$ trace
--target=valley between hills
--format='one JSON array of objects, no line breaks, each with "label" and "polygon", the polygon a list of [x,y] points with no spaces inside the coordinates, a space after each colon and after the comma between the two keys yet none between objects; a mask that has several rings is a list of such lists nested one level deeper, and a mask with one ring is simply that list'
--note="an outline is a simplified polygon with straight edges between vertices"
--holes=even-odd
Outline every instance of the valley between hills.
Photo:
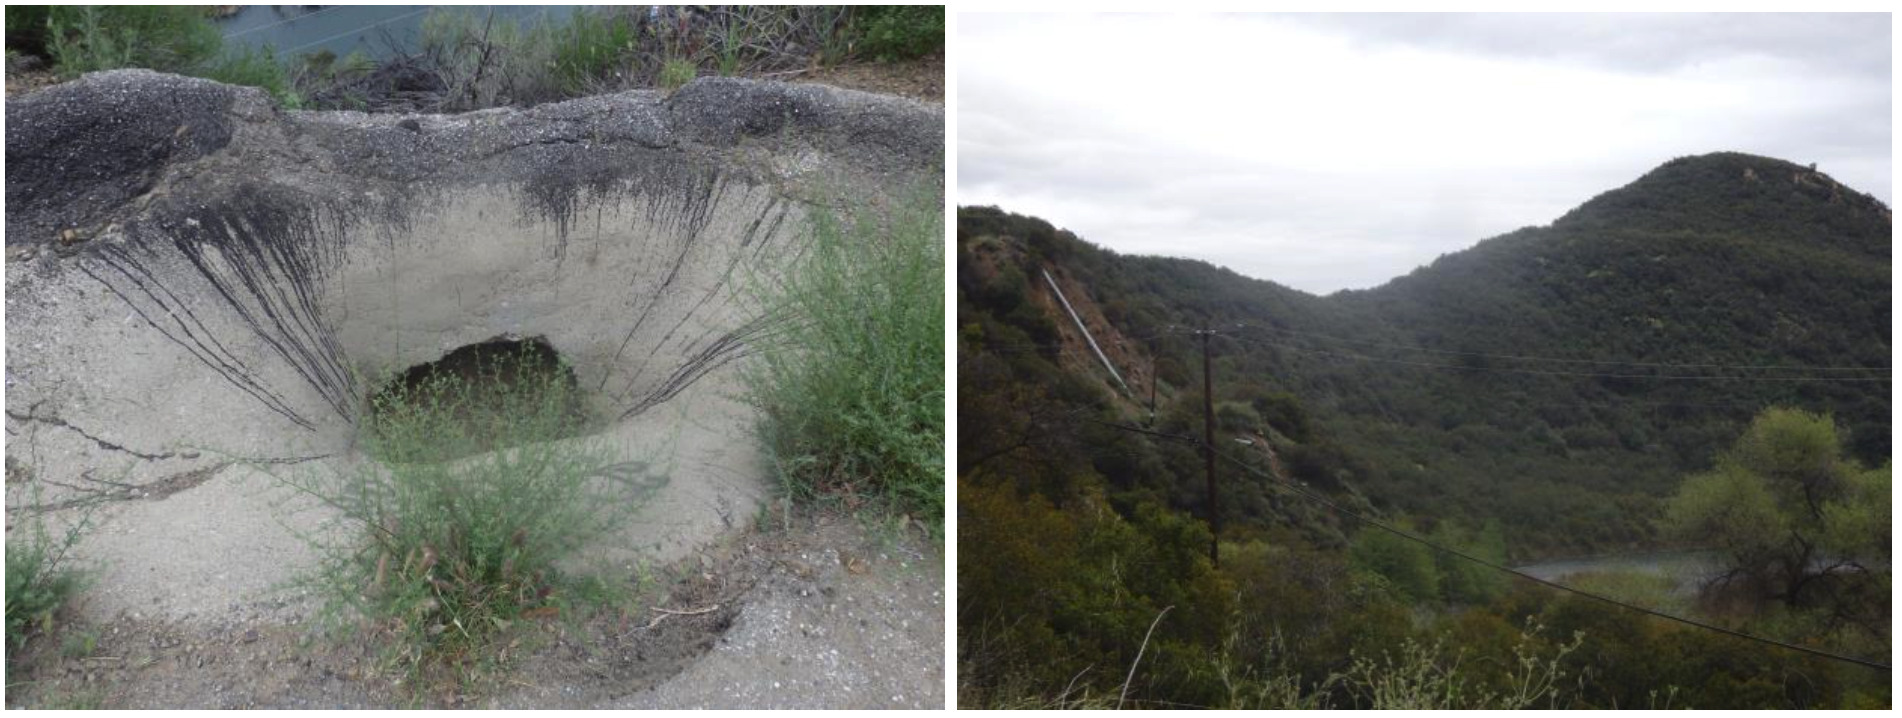
[{"label": "valley between hills", "polygon": [[[988,206],[958,210],[959,704],[1001,707],[1873,707],[1890,705],[1891,208],[1807,165],[1729,152],[1675,159],[1542,225],[1487,239],[1378,287],[1317,296],[1190,259],[1120,255],[1039,219]],[[1557,559],[1660,553],[1697,558],[1686,571],[1594,564],[1537,583],[1504,569]]]}]

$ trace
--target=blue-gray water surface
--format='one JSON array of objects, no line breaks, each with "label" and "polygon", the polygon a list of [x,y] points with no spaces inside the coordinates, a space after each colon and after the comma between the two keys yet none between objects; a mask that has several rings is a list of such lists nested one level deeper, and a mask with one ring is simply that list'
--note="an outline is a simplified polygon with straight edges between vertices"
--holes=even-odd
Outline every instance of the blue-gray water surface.
[{"label": "blue-gray water surface", "polygon": [[1578,574],[1596,572],[1626,572],[1668,576],[1678,581],[1680,585],[1695,586],[1719,573],[1713,554],[1707,551],[1681,551],[1580,558],[1549,561],[1515,567],[1519,571],[1538,578],[1563,583],[1566,577]]},{"label": "blue-gray water surface", "polygon": [[557,5],[535,6],[244,6],[235,14],[217,21],[229,47],[272,47],[282,59],[329,50],[339,59],[357,51],[375,60],[385,60],[397,54],[419,50],[423,19],[430,10],[465,11],[485,18],[492,12],[497,20],[510,19],[526,24],[536,21],[566,23],[578,6]]}]

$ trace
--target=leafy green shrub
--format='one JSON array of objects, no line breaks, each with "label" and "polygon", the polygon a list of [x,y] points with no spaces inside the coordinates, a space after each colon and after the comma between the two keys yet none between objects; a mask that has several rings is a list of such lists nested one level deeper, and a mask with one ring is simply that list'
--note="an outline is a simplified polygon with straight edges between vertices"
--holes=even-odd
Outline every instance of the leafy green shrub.
[{"label": "leafy green shrub", "polygon": [[1421,544],[1372,527],[1366,527],[1356,536],[1350,550],[1354,565],[1386,579],[1391,590],[1399,597],[1411,602],[1436,600],[1440,594],[1440,576],[1433,551]]},{"label": "leafy green shrub", "polygon": [[1871,623],[1887,623],[1887,598],[1868,606],[1865,592],[1840,590],[1874,588],[1880,579],[1869,566],[1887,566],[1890,559],[1889,469],[1867,471],[1846,455],[1833,417],[1774,406],[1759,413],[1731,450],[1720,455],[1715,469],[1688,477],[1666,504],[1664,526],[1671,536],[1686,544],[1718,548],[1720,566],[1734,586],[1761,599],[1780,601],[1793,608],[1827,607],[1831,612]]},{"label": "leafy green shrub", "polygon": [[[1454,605],[1478,605],[1488,603],[1505,591],[1507,579],[1504,574],[1448,553],[1435,551],[1433,555],[1440,578],[1439,582],[1442,596],[1447,603]],[[1436,525],[1429,538],[1439,544],[1457,549],[1469,555],[1502,565],[1507,562],[1507,547],[1500,524],[1491,520],[1480,530],[1474,531],[1453,520],[1443,520]]]},{"label": "leafy green shrub", "polygon": [[858,17],[860,38],[855,49],[881,62],[915,58],[943,49],[945,29],[944,5],[908,5],[904,6],[871,6],[860,8]]},{"label": "leafy green shrub", "polygon": [[588,585],[563,575],[557,565],[609,528],[628,505],[630,493],[617,490],[627,479],[609,448],[594,439],[564,439],[579,430],[573,383],[563,373],[530,371],[526,354],[492,359],[476,376],[439,372],[413,385],[398,384],[377,397],[360,439],[371,458],[351,471],[286,481],[340,511],[351,540],[323,547],[327,555],[319,577],[335,613],[362,615],[399,640],[400,659],[416,667],[436,658],[453,667],[473,660],[492,634],[525,614],[557,613]]},{"label": "leafy green shrub", "polygon": [[1255,398],[1251,402],[1259,415],[1272,427],[1296,442],[1308,442],[1313,434],[1312,421],[1308,413],[1294,396],[1282,392],[1267,396]]},{"label": "leafy green shrub", "polygon": [[756,298],[763,308],[789,312],[793,318],[783,344],[766,353],[748,375],[753,395],[766,414],[764,433],[791,496],[807,500],[822,492],[881,496],[933,523],[942,520],[944,428],[942,211],[935,194],[922,193],[897,207],[883,222],[862,214],[853,225],[823,213],[814,220],[811,244],[782,277],[762,282]]}]

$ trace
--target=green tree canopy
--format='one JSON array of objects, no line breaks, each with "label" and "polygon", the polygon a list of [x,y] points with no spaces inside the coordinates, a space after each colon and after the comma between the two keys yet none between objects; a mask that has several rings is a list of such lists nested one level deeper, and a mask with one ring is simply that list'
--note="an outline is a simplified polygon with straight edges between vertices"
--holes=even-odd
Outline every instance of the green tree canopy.
[{"label": "green tree canopy", "polygon": [[[1678,540],[1715,547],[1722,553],[1725,572],[1720,583],[1797,609],[1823,608],[1836,618],[1858,620],[1885,580],[1890,557],[1890,467],[1867,470],[1844,456],[1843,445],[1832,417],[1791,409],[1773,408],[1761,412],[1713,470],[1689,477],[1667,504],[1665,529]],[[1886,616],[1886,595],[1874,612]]]}]

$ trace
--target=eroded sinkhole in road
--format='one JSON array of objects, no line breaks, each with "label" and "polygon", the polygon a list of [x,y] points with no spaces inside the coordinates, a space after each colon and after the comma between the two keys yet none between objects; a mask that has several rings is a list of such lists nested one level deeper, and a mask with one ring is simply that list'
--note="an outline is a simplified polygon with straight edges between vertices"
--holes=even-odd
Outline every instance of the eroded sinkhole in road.
[{"label": "eroded sinkhole in road", "polygon": [[[226,627],[241,614],[291,622],[316,609],[280,593],[323,559],[309,539],[336,525],[337,507],[316,505],[283,481],[357,476],[388,464],[365,451],[365,425],[390,425],[392,401],[450,376],[476,392],[447,417],[479,452],[496,397],[553,406],[567,437],[543,443],[602,453],[628,514],[608,534],[577,550],[576,572],[629,576],[690,558],[744,529],[771,499],[774,469],[756,442],[760,409],[745,399],[744,365],[795,320],[750,294],[803,257],[819,212],[886,206],[916,182],[942,190],[943,112],[873,94],[707,77],[669,94],[633,92],[454,116],[280,111],[263,92],[135,70],[97,74],[7,101],[6,432],[39,482],[9,484],[9,500],[80,506],[152,488],[114,508],[111,529],[90,532],[76,550],[101,566],[83,611],[104,621],[129,613]],[[513,353],[518,371],[484,372]],[[523,387],[565,388],[556,402]]]},{"label": "eroded sinkhole in road", "polygon": [[543,336],[520,339],[501,337],[453,349],[441,358],[409,367],[385,382],[369,399],[362,448],[374,458],[397,461],[445,461],[533,442],[550,441],[582,435],[595,421],[588,411],[572,367]]}]

